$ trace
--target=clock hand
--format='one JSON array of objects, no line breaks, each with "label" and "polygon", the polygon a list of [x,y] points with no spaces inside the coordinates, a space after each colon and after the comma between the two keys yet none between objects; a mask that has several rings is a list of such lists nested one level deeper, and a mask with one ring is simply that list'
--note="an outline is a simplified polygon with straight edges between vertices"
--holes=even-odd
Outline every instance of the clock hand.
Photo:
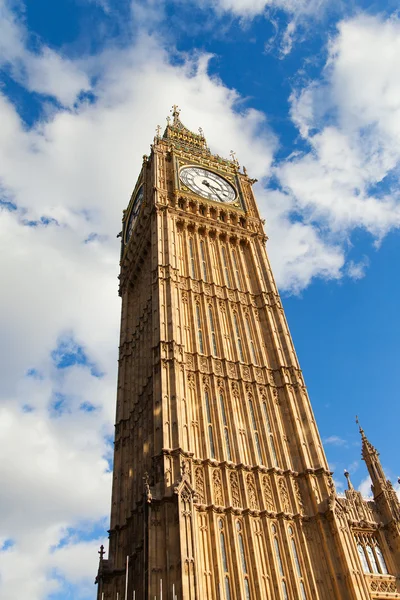
[{"label": "clock hand", "polygon": [[[207,180],[203,180],[202,183],[202,184],[207,186],[210,190],[213,190],[214,194],[218,197],[220,201],[224,201],[223,200],[219,194],[221,191],[220,189],[216,188],[210,184]],[[227,196],[226,194],[222,192],[222,194],[225,198]]]}]

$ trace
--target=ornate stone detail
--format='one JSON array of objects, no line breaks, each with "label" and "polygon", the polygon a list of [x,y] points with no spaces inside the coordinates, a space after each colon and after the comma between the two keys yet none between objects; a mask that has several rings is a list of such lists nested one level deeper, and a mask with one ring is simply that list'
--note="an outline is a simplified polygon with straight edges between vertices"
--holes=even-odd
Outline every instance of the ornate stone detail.
[{"label": "ornate stone detail", "polygon": [[393,581],[374,580],[370,582],[370,587],[371,591],[375,592],[379,592],[394,593],[397,591],[396,585],[397,584]]},{"label": "ornate stone detail", "polygon": [[195,487],[197,495],[198,501],[199,503],[204,504],[205,504],[205,492],[204,475],[202,467],[197,467],[195,470]]},{"label": "ornate stone detail", "polygon": [[255,510],[259,510],[256,488],[255,484],[254,477],[252,474],[248,474],[246,480],[247,486],[247,490],[249,501],[249,505],[250,509]]},{"label": "ornate stone detail", "polygon": [[217,375],[221,375],[222,373],[222,365],[221,361],[215,360],[214,361],[214,368],[215,372]]},{"label": "ornate stone detail", "polygon": [[221,474],[219,469],[215,469],[213,473],[213,484],[214,502],[216,505],[223,506],[224,504],[222,485],[221,478]]},{"label": "ornate stone detail", "polygon": [[282,508],[285,513],[290,513],[291,511],[290,502],[285,480],[282,476],[278,481],[278,486],[280,495],[281,503]]},{"label": "ornate stone detail", "polygon": [[255,376],[257,383],[264,383],[264,379],[263,374],[261,369],[256,369],[255,372]]},{"label": "ornate stone detail", "polygon": [[299,509],[300,514],[304,514],[304,506],[301,493],[300,487],[298,481],[295,479],[293,482],[294,489]]},{"label": "ornate stone detail", "polygon": [[230,473],[230,483],[231,489],[232,503],[233,507],[240,507],[241,505],[240,494],[238,476],[235,470]]},{"label": "ornate stone detail", "polygon": [[264,495],[266,510],[270,512],[274,512],[275,508],[272,490],[270,479],[268,475],[264,475],[262,479],[262,484]]}]

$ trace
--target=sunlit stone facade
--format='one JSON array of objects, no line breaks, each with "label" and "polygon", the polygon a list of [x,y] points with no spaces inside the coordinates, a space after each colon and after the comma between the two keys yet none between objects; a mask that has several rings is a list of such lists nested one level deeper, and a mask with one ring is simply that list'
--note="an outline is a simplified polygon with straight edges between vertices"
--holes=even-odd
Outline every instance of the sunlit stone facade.
[{"label": "sunlit stone facade", "polygon": [[144,156],[142,169],[123,220],[120,284],[122,307],[111,520],[108,559],[101,554],[98,576],[98,600],[176,600],[214,600],[357,600],[373,598],[400,598],[400,508],[397,495],[383,473],[377,453],[361,429],[363,455],[373,482],[374,500],[365,501],[349,482],[344,498],[337,496],[265,248],[267,240],[252,189],[253,182],[232,154],[232,161],[211,154],[202,133],[190,133],[181,123],[176,106],[163,135],[158,132],[149,156]]}]

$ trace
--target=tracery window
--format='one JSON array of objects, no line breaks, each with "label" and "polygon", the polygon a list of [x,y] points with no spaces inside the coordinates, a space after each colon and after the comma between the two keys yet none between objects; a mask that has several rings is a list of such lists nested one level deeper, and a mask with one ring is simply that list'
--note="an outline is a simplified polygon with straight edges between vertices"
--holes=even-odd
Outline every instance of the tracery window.
[{"label": "tracery window", "polygon": [[226,249],[225,246],[222,246],[222,256],[224,269],[226,285],[231,288],[231,281],[230,277],[228,264],[227,259]]},{"label": "tracery window", "polygon": [[273,524],[271,527],[273,535],[273,542],[275,551],[276,561],[278,565],[278,569],[281,579],[281,583],[283,595],[284,600],[288,600],[287,586],[286,585],[285,576],[283,567],[283,563],[282,563],[276,526]]},{"label": "tracery window", "polygon": [[238,289],[241,289],[241,280],[240,273],[238,265],[236,249],[234,247],[232,250],[232,259],[234,268],[234,272],[236,283]]},{"label": "tracery window", "polygon": [[244,583],[246,598],[246,600],[250,600],[250,592],[249,577],[247,568],[247,564],[245,556],[244,544],[242,532],[242,527],[240,521],[236,521],[236,527],[238,534],[238,540],[242,567],[244,579]]},{"label": "tracery window", "polygon": [[229,574],[227,557],[225,541],[224,528],[224,524],[221,518],[218,523],[220,531],[220,545],[222,558],[222,562],[224,574],[225,599],[226,600],[231,600]]},{"label": "tracery window", "polygon": [[264,414],[268,432],[269,440],[271,451],[273,462],[273,466],[278,467],[277,455],[276,452],[273,433],[271,427],[268,412],[267,406],[266,402],[263,402],[263,406]]},{"label": "tracery window", "polygon": [[249,406],[253,429],[255,443],[260,464],[264,464],[263,462],[260,444],[257,425],[255,416],[253,403],[250,397],[249,400]]},{"label": "tracery window", "polygon": [[207,281],[207,265],[205,256],[205,252],[204,241],[200,241],[200,247],[201,263],[201,267],[203,279],[206,283]]},{"label": "tracery window", "polygon": [[226,450],[228,460],[232,461],[231,449],[230,444],[229,435],[228,424],[226,414],[223,394],[221,392],[220,395],[220,402],[223,424],[224,430],[224,434]]},{"label": "tracery window", "polygon": [[356,535],[357,548],[364,573],[384,574],[388,574],[387,566],[383,554],[376,537],[372,534],[363,532]]},{"label": "tracery window", "polygon": [[203,341],[202,326],[200,308],[199,304],[196,303],[196,313],[197,325],[198,337],[199,349],[200,353],[204,353],[204,346]]},{"label": "tracery window", "polygon": [[191,236],[189,239],[189,247],[190,267],[190,273],[192,278],[196,278],[195,263],[194,250],[193,239]]},{"label": "tracery window", "polygon": [[233,318],[236,337],[238,350],[240,359],[243,363],[244,362],[244,358],[242,344],[240,331],[236,313],[233,313]]},{"label": "tracery window", "polygon": [[217,355],[217,349],[216,336],[214,323],[213,312],[211,306],[209,306],[209,318],[210,328],[212,347],[212,351],[215,356]]},{"label": "tracery window", "polygon": [[289,525],[288,531],[290,538],[291,545],[293,558],[295,563],[296,571],[297,575],[299,579],[299,584],[301,592],[302,600],[307,600],[304,583],[300,564],[297,552],[296,543],[293,528]]},{"label": "tracery window", "polygon": [[252,359],[255,365],[259,364],[258,363],[256,354],[255,350],[255,346],[253,341],[253,337],[248,317],[245,318],[246,331],[251,351]]},{"label": "tracery window", "polygon": [[215,450],[213,434],[213,429],[211,412],[209,399],[209,395],[208,391],[205,391],[205,397],[206,413],[208,428],[208,432],[211,458],[215,458]]}]

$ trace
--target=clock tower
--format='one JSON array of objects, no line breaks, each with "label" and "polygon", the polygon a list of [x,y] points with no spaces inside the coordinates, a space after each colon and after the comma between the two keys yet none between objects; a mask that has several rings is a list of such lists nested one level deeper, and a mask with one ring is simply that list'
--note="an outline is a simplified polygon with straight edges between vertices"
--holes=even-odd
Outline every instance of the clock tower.
[{"label": "clock tower", "polygon": [[162,135],[159,127],[150,155],[146,155],[123,222],[120,281],[122,305],[111,518],[108,559],[101,548],[98,576],[98,600],[334,600],[400,597],[398,580],[400,564],[400,506],[396,493],[385,478],[376,451],[362,432],[363,456],[373,479],[374,501],[365,501],[350,483],[345,496],[337,496],[265,248],[267,239],[252,189],[253,182],[232,154],[230,160],[211,154],[203,134],[190,132],[181,122],[176,105]]}]

